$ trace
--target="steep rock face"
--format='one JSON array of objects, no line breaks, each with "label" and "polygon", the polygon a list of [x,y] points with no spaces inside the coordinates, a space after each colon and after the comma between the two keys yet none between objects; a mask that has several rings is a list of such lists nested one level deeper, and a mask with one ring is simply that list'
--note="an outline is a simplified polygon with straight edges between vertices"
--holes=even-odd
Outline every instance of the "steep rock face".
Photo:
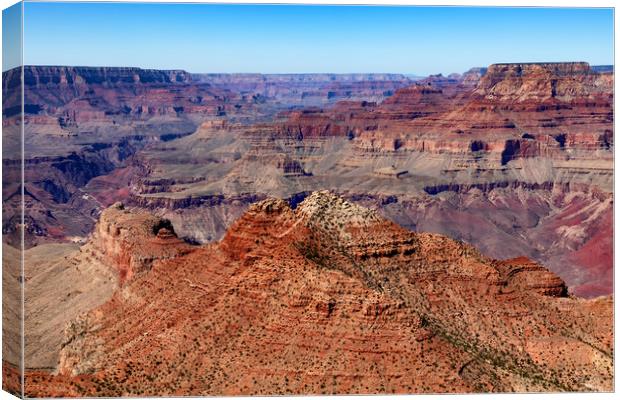
[{"label": "steep rock face", "polygon": [[588,186],[582,188],[557,185],[551,185],[546,188],[542,185],[518,186],[504,185],[494,186],[472,186],[434,187],[432,196],[412,198],[401,196],[394,198],[389,204],[381,205],[380,199],[358,200],[381,211],[383,215],[413,230],[434,232],[462,239],[474,245],[486,254],[499,258],[511,258],[523,255],[541,262],[560,276],[568,283],[570,292],[579,296],[592,297],[613,293],[612,221],[611,214],[613,209],[611,196]]},{"label": "steep rock face", "polygon": [[443,74],[432,75],[416,82],[421,85],[428,86],[441,90],[448,98],[458,98],[475,88],[482,77],[486,72],[487,68],[483,67],[475,67],[461,74],[451,74],[447,76],[441,75]]},{"label": "steep rock face", "polygon": [[360,146],[371,151],[395,150],[399,148],[415,151],[464,153],[469,152],[502,153],[502,164],[513,158],[543,156],[564,158],[567,151],[596,150],[608,150],[613,144],[612,130],[613,112],[612,74],[595,72],[587,63],[548,63],[544,64],[494,64],[485,69],[472,69],[462,76],[450,77],[432,76],[413,85],[399,90],[380,104],[367,104],[355,107],[345,104],[327,109],[291,113],[287,121],[276,126],[276,130],[292,137],[340,136],[349,135],[358,139]]},{"label": "steep rock face", "polygon": [[613,84],[608,75],[601,75],[592,70],[586,62],[575,62],[573,63],[514,64],[494,64],[489,67],[479,83],[474,93],[503,102],[523,102],[530,101],[545,102],[553,99],[559,102],[570,102],[581,99],[595,99],[600,96],[604,99],[610,100]]},{"label": "steep rock face", "polygon": [[[236,121],[246,124],[271,119],[278,111],[295,106],[316,105],[320,106],[344,99],[370,99],[379,101],[411,82],[406,76],[389,74],[303,74],[281,75],[241,74],[192,74],[178,70],[152,70],[135,68],[46,66],[25,66],[24,71],[25,115],[23,121],[25,135],[26,179],[28,187],[27,246],[54,241],[69,241],[85,237],[91,231],[98,213],[113,202],[127,200],[132,186],[144,171],[130,160],[136,152],[156,142],[170,142],[192,133],[204,122]],[[20,147],[20,143],[16,141],[22,128],[21,109],[21,90],[17,90],[21,72],[20,68],[3,72],[3,127],[5,147]],[[291,176],[304,175],[303,167],[296,159],[284,156],[273,164]],[[11,244],[19,243],[16,218],[8,207],[3,227]],[[15,151],[3,160],[5,169],[16,169],[7,173],[20,174],[19,160],[13,157],[19,151]],[[133,181],[126,176],[115,172],[116,168],[134,171]],[[13,186],[2,188],[6,197],[12,196],[17,188]],[[99,189],[104,185],[108,186],[103,193]]]},{"label": "steep rock face", "polygon": [[474,67],[467,71],[461,76],[460,83],[461,86],[467,88],[473,88],[477,86],[479,82],[482,78],[487,72],[488,68],[484,67]]},{"label": "steep rock face", "polygon": [[284,200],[269,199],[251,206],[218,244],[205,246],[188,254],[155,264],[150,271],[135,277],[111,301],[70,324],[62,353],[59,376],[31,375],[26,379],[28,393],[41,396],[51,392],[67,395],[155,395],[365,393],[398,393],[496,391],[609,390],[612,386],[612,299],[587,300],[566,297],[565,284],[548,270],[526,259],[496,261],[484,257],[472,247],[436,234],[416,234],[405,230],[370,211],[325,192],[312,193],[293,211]]},{"label": "steep rock face", "polygon": [[440,112],[445,112],[453,102],[444,91],[433,86],[426,86],[421,84],[417,84],[399,90],[392,96],[382,102],[379,112],[384,113],[386,118],[392,120],[404,120],[430,116]]},{"label": "steep rock face", "polygon": [[[266,125],[248,127],[229,124],[225,127],[205,126],[192,135],[174,142],[153,146],[142,161],[149,171],[142,187],[132,194],[132,203],[170,219],[181,237],[192,237],[201,242],[219,240],[233,221],[253,202],[271,196],[286,198],[295,203],[312,191],[328,188],[354,201],[376,209],[390,219],[412,230],[440,233],[468,242],[494,258],[510,258],[523,255],[542,263],[561,276],[568,284],[570,292],[589,297],[612,293],[612,221],[608,216],[612,208],[613,159],[611,150],[598,148],[595,141],[585,145],[572,141],[585,136],[576,133],[555,137],[544,135],[516,139],[496,138],[492,133],[477,139],[465,134],[459,135],[461,141],[448,137],[431,141],[428,136],[417,138],[414,134],[362,131],[358,127],[345,136],[321,135],[298,138],[292,134],[281,135]],[[342,106],[340,115],[356,114],[358,108],[377,109],[377,105],[355,103]],[[596,242],[596,257],[587,257],[581,249],[593,248]],[[408,172],[396,178],[395,172]],[[346,120],[342,126],[352,129]],[[377,111],[367,115],[382,115]]]},{"label": "steep rock face", "polygon": [[275,129],[278,136],[286,137],[301,140],[305,138],[312,139],[330,137],[345,137],[348,135],[352,135],[358,125],[362,125],[364,130],[370,128],[375,122],[370,122],[371,126],[363,125],[366,121],[361,121],[356,119],[355,108],[360,108],[364,109],[369,103],[357,103],[357,107],[353,103],[347,102],[336,106],[344,111],[341,113],[335,110],[333,116],[331,112],[325,112],[321,109],[306,109],[299,111],[293,111],[286,114],[286,120],[276,126]]},{"label": "steep rock face", "polygon": [[[24,70],[24,87],[25,101],[28,105],[26,114],[40,114],[57,115],[61,126],[68,127],[72,124],[96,120],[105,120],[116,114],[120,116],[135,113],[163,112],[163,108],[155,109],[154,102],[159,99],[162,103],[166,100],[173,102],[174,91],[191,83],[191,77],[187,72],[176,70],[145,70],[138,68],[28,66]],[[14,76],[19,74],[22,70],[14,69],[3,73],[4,91],[9,90],[15,81]],[[12,99],[3,99],[3,107],[7,108]],[[175,113],[171,106],[169,112]],[[174,105],[182,108],[183,104]]]},{"label": "steep rock face", "polygon": [[[49,85],[82,85],[107,83],[112,85],[119,84],[187,82],[191,81],[191,76],[187,72],[180,70],[152,70],[136,68],[85,67],[53,66],[28,66],[24,71],[24,85],[31,87],[39,87]],[[7,78],[4,84],[6,87],[10,87],[16,83],[16,79],[14,75],[18,74],[18,70],[7,71]]]}]

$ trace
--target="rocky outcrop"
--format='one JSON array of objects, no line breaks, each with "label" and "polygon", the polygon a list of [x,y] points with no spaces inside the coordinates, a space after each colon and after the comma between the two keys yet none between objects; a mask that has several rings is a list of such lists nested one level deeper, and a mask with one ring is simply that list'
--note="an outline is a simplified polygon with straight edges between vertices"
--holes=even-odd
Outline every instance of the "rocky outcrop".
[{"label": "rocky outcrop", "polygon": [[508,288],[517,291],[534,291],[543,295],[561,297],[566,296],[568,292],[566,285],[558,276],[525,257],[521,257],[498,262],[495,265],[498,269]]},{"label": "rocky outcrop", "polygon": [[[71,85],[108,84],[114,85],[144,83],[186,83],[191,81],[190,73],[180,70],[158,70],[134,68],[100,67],[42,66],[26,66],[24,70],[24,85],[30,87],[40,87],[50,85]],[[17,80],[13,77],[20,72],[17,68],[5,72],[6,78],[3,82],[5,87],[9,88],[16,84]]]},{"label": "rocky outcrop", "polygon": [[[381,100],[390,95],[396,90],[411,82],[406,76],[394,74],[298,74],[293,75],[231,74],[193,74],[180,70],[153,70],[136,68],[114,67],[26,66],[24,72],[25,114],[57,117],[61,129],[96,121],[109,121],[131,117],[140,119],[162,115],[179,116],[196,114],[209,116],[238,115],[250,112],[260,114],[279,102],[288,105],[320,105],[341,100]],[[3,72],[3,106],[5,116],[16,115],[20,104],[19,93],[13,90],[20,82],[21,68]]]},{"label": "rocky outcrop", "polygon": [[599,97],[610,100],[612,91],[612,82],[607,76],[599,74],[590,68],[589,64],[582,62],[574,62],[570,63],[536,63],[494,64],[488,67],[487,71],[481,79],[474,93],[499,102],[520,102],[535,101],[540,105],[552,100],[568,103],[587,99],[591,101]]},{"label": "rocky outcrop", "polygon": [[284,136],[300,139],[333,136],[347,136],[368,151],[389,151],[404,150],[437,153],[447,152],[456,153],[474,152],[501,153],[501,164],[515,158],[540,156],[564,159],[570,151],[609,149],[614,144],[611,137],[613,116],[612,105],[613,95],[611,74],[595,72],[587,63],[536,63],[532,64],[494,64],[486,68],[475,68],[460,76],[449,77],[433,76],[397,91],[380,104],[353,104],[345,103],[326,109],[297,111],[291,112],[285,122],[276,124],[275,130]]},{"label": "rocky outcrop", "polygon": [[[89,341],[89,337],[103,327],[97,324],[96,318],[88,315],[81,315],[68,323],[64,333],[64,340],[62,344],[62,356],[59,360],[58,371],[70,371],[72,375],[88,374],[92,374],[96,372],[96,366],[104,357],[105,346],[102,340]],[[84,353],[87,357],[77,357],[76,349],[78,353]]]},{"label": "rocky outcrop", "polygon": [[[241,74],[192,74],[179,70],[153,70],[136,68],[47,66],[25,66],[24,70],[24,117],[20,115],[22,105],[20,80],[22,69],[18,68],[3,72],[3,120],[5,148],[14,148],[3,160],[4,165],[16,169],[8,174],[20,174],[19,140],[22,125],[27,139],[25,156],[28,202],[32,204],[28,212],[27,246],[85,236],[92,230],[94,219],[101,210],[115,201],[129,199],[132,186],[142,193],[167,191],[168,186],[139,182],[144,168],[131,159],[136,152],[156,142],[172,142],[191,134],[200,126],[227,128],[228,124],[241,123],[245,125],[272,119],[281,110],[296,106],[315,105],[321,106],[343,100],[369,100],[380,101],[411,82],[406,76],[389,74],[303,74],[281,75]],[[289,156],[279,156],[271,163],[288,177],[302,177],[310,174],[299,159]],[[20,241],[13,210],[7,208],[3,228],[10,243],[16,244]],[[119,173],[115,169],[131,170],[137,174],[132,178]],[[15,193],[15,187],[6,187],[5,194]]]},{"label": "rocky outcrop", "polygon": [[[97,122],[111,123],[128,119],[135,120],[144,120],[154,117],[168,116],[174,118],[194,114],[212,117],[229,113],[243,113],[254,107],[253,102],[229,90],[216,88],[206,83],[195,82],[188,72],[177,70],[148,70],[137,68],[38,66],[25,66],[24,71],[24,101],[27,105],[25,110],[32,124],[38,118],[52,117],[47,124],[66,134],[73,134],[80,131],[80,127]],[[21,69],[13,69],[3,73],[3,93],[10,94],[13,87],[18,81],[13,78],[21,73]],[[3,98],[3,109],[10,110],[20,102],[16,94]]]},{"label": "rocky outcrop", "polygon": [[499,391],[549,391],[610,390],[612,383],[612,302],[606,299],[586,300],[568,297],[562,281],[543,267],[524,258],[502,261],[487,259],[472,247],[440,235],[411,233],[368,210],[326,192],[315,192],[292,210],[286,201],[271,198],[253,205],[231,228],[222,241],[153,265],[150,271],[135,277],[111,301],[73,322],[67,333],[59,375],[28,380],[27,393],[40,396],[57,389],[66,395],[165,394],[187,395],[230,394],[396,393]]},{"label": "rocky outcrop", "polygon": [[[583,132],[580,124],[570,125],[571,133],[509,133],[518,129],[489,109],[481,113],[475,105],[460,117],[480,119],[480,126],[470,133],[432,132],[434,122],[425,117],[398,120],[379,119],[388,115],[383,104],[349,102],[320,110],[298,111],[300,117],[275,124],[210,126],[176,144],[152,147],[145,163],[149,168],[148,179],[141,180],[145,186],[132,195],[136,204],[171,219],[182,237],[193,237],[202,242],[221,239],[232,222],[246,210],[250,203],[271,196],[292,198],[299,194],[327,188],[355,201],[373,207],[392,220],[413,230],[436,232],[466,241],[496,258],[509,258],[521,255],[545,264],[564,279],[573,293],[591,297],[612,293],[611,235],[603,240],[596,232],[610,232],[612,222],[601,217],[610,209],[606,202],[612,198],[613,142],[607,133],[596,134],[597,124],[589,125],[593,132]],[[423,87],[404,91],[403,96],[411,94],[411,103],[404,98],[391,101],[405,108],[428,95],[436,97],[438,90]],[[588,261],[581,249],[595,246],[591,239],[597,234],[597,256]],[[322,123],[299,136],[298,126],[312,125],[313,119]],[[424,120],[429,124],[419,136],[412,124]],[[569,218],[579,208],[579,218]],[[172,180],[166,171],[176,171]],[[565,232],[575,233],[569,241]],[[397,179],[392,176],[408,170]],[[528,114],[519,110],[514,116]]]},{"label": "rocky outcrop", "polygon": [[150,270],[156,261],[177,257],[191,251],[191,247],[177,237],[170,221],[158,218],[146,213],[133,213],[125,209],[123,203],[117,203],[111,207],[103,211],[96,226],[92,237],[85,251],[90,253],[96,258],[103,260],[114,268],[118,274],[121,284],[130,280],[137,274]]}]

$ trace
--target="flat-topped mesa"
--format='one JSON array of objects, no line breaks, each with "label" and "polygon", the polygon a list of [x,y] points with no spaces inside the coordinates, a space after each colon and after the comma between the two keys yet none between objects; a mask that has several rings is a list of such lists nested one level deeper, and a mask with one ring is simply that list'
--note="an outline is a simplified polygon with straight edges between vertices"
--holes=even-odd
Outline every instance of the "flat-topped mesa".
[{"label": "flat-topped mesa", "polygon": [[581,61],[572,61],[570,62],[527,62],[505,63],[496,63],[492,64],[486,69],[485,74],[493,74],[500,71],[510,70],[519,73],[527,73],[532,71],[543,70],[549,71],[557,75],[568,74],[590,73],[592,70],[589,63]]},{"label": "flat-topped mesa", "polygon": [[553,100],[563,102],[577,102],[601,96],[605,98],[611,96],[612,83],[608,76],[601,75],[591,69],[588,63],[582,62],[568,62],[564,63],[523,63],[491,64],[480,80],[474,94],[484,96],[487,100],[501,101],[514,101],[519,102],[532,101],[541,102]]},{"label": "flat-topped mesa", "polygon": [[[195,82],[189,73],[182,70],[158,70],[127,67],[79,67],[57,66],[25,66],[24,71],[24,111],[29,117],[30,126],[37,129],[43,126],[60,134],[78,133],[83,125],[97,121],[112,124],[143,120],[159,116],[169,116],[175,118],[188,114],[196,114],[202,117],[210,117],[247,112],[246,107],[254,109],[253,100],[243,98],[237,93],[213,87],[207,83]],[[15,114],[14,109],[21,101],[15,89],[19,86],[21,69],[13,69],[3,73],[3,107]]]},{"label": "flat-topped mesa", "polygon": [[88,244],[82,249],[103,261],[118,272],[121,284],[131,279],[137,274],[149,270],[155,261],[173,258],[191,251],[191,247],[176,236],[174,229],[170,221],[156,217],[148,213],[126,210],[121,203],[117,203],[103,211],[91,239]]},{"label": "flat-topped mesa", "polygon": [[[39,114],[46,111],[52,113],[56,107],[65,105],[72,101],[77,102],[70,108],[84,107],[79,100],[83,97],[94,97],[93,88],[98,87],[103,88],[107,91],[126,89],[125,100],[131,101],[131,97],[137,96],[131,89],[143,87],[163,87],[167,85],[187,84],[192,82],[190,74],[182,70],[164,70],[144,69],[133,67],[91,67],[69,66],[24,66],[23,71],[26,109],[26,114]],[[3,92],[7,98],[3,99],[3,106],[12,105],[16,100],[6,96],[20,87],[22,68],[15,68],[3,72]],[[91,112],[105,112],[100,108],[119,95],[109,94],[106,97],[107,102],[99,102],[95,99],[90,101]]]},{"label": "flat-topped mesa", "polygon": [[[24,84],[29,87],[39,86],[60,85],[85,85],[92,84],[121,85],[178,83],[187,83],[192,81],[191,75],[187,72],[182,70],[166,70],[144,69],[133,67],[102,67],[58,66],[24,66]],[[9,74],[12,70],[4,73]]]}]

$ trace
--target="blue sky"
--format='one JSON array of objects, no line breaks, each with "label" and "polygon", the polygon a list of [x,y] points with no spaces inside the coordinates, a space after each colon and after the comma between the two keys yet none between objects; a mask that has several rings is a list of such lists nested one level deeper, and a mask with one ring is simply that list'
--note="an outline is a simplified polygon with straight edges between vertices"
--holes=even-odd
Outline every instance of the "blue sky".
[{"label": "blue sky", "polygon": [[12,68],[21,64],[21,33],[22,11],[22,6],[20,2],[12,6],[7,8],[2,11],[2,35],[3,39],[2,56],[3,71]]},{"label": "blue sky", "polygon": [[177,68],[195,72],[259,72],[266,73],[337,72],[390,72],[416,74],[462,72],[474,66],[484,66],[496,62],[585,61],[593,64],[613,64],[613,9],[538,8],[391,7],[387,6],[235,5],[126,3],[49,3],[31,2],[24,5],[24,60],[26,64],[49,65],[132,66],[147,68]]}]

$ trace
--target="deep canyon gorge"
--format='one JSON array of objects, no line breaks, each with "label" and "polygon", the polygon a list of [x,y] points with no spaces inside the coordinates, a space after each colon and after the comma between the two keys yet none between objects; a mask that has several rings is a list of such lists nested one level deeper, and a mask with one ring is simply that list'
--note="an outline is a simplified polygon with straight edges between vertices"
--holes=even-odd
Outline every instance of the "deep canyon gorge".
[{"label": "deep canyon gorge", "polygon": [[[613,69],[580,62],[495,64],[458,74],[415,77],[396,74],[207,74],[134,68],[24,66],[22,115],[21,68],[3,72],[3,359],[5,388],[16,390],[19,378],[19,284],[24,282],[26,394],[33,396],[68,396],[469,392],[476,391],[607,391],[613,388]],[[20,273],[18,252],[23,229],[25,275]]]}]

